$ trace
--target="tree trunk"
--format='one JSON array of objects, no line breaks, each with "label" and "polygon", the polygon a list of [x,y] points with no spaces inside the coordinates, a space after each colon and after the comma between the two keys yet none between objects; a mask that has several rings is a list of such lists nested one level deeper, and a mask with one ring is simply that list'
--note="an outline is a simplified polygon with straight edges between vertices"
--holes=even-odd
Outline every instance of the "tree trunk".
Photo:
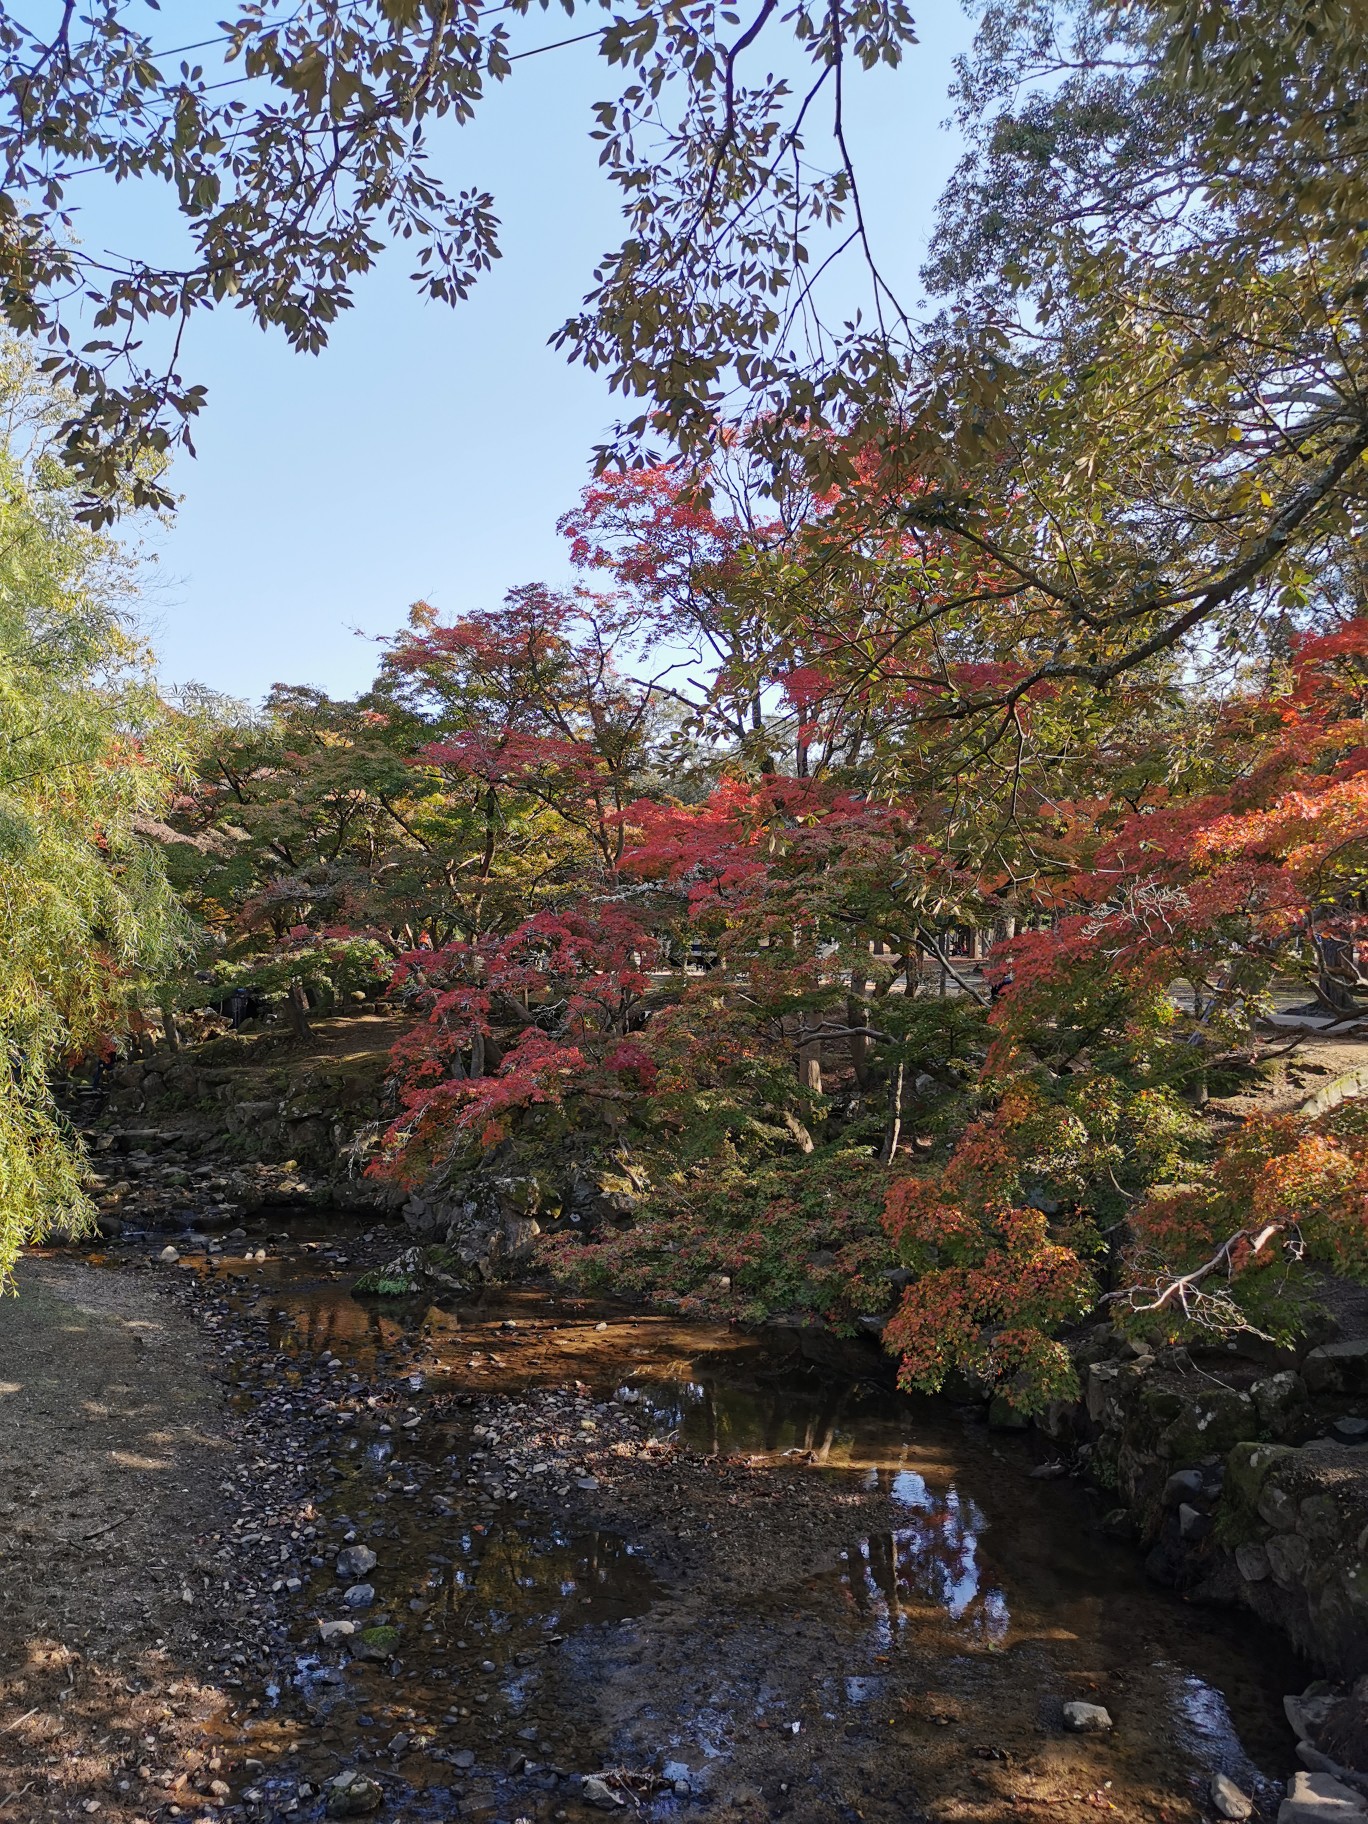
[{"label": "tree trunk", "polygon": [[179,1053],[182,1048],[182,1042],[174,1011],[169,1003],[163,1003],[161,1009],[165,1037],[170,1050],[174,1053]]},{"label": "tree trunk", "polygon": [[891,1164],[896,1157],[901,1135],[905,1064],[900,1060],[890,1084],[890,1107],[883,1159],[884,1164]]},{"label": "tree trunk", "polygon": [[[862,1091],[868,1087],[870,1076],[868,1064],[868,1040],[863,1033],[852,1031],[848,1041],[852,1070],[857,1085]],[[855,1028],[870,1024],[865,1015],[863,1000],[866,984],[863,979],[852,984],[854,991],[847,996],[846,1010],[848,1027]]]},{"label": "tree trunk", "polygon": [[285,1003],[286,1016],[295,1038],[301,1042],[308,1042],[313,1036],[308,1017],[308,1002],[305,990],[301,982],[295,980],[290,984]]},{"label": "tree trunk", "polygon": [[1326,936],[1317,940],[1318,965],[1316,993],[1319,999],[1335,1013],[1353,1013],[1356,1009],[1356,1003],[1349,984],[1357,973],[1354,960],[1354,947],[1350,939]]},{"label": "tree trunk", "polygon": [[817,1094],[822,1094],[822,1075],[819,1044],[814,1043],[803,1045],[800,1049],[798,1060],[798,1073],[800,1082],[809,1090]]}]

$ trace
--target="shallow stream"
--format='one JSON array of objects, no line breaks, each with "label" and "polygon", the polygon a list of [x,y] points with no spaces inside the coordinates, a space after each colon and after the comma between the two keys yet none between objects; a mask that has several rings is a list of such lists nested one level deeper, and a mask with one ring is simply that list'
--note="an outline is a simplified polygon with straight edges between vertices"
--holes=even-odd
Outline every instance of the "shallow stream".
[{"label": "shallow stream", "polygon": [[[989,1432],[970,1415],[826,1376],[731,1331],[512,1291],[461,1307],[352,1296],[356,1266],[337,1223],[299,1222],[268,1258],[186,1259],[227,1299],[232,1324],[253,1340],[239,1402],[297,1423],[317,1462],[317,1544],[361,1541],[376,1552],[375,1603],[357,1623],[402,1630],[395,1655],[366,1663],[319,1645],[317,1620],[346,1615],[331,1561],[316,1557],[297,1596],[292,1691],[278,1691],[246,1734],[266,1815],[317,1816],[317,1786],[344,1765],[366,1765],[403,1796],[398,1818],[584,1818],[578,1775],[621,1768],[624,1810],[648,1818],[719,1816],[982,1821],[1037,1815],[1175,1820],[1210,1816],[1205,1784],[1219,1768],[1275,1811],[1274,1788],[1294,1763],[1280,1699],[1307,1679],[1281,1641],[1242,1617],[1191,1607],[1145,1581],[1135,1553],[1100,1534],[1101,1499],[1068,1480],[1032,1476],[1048,1458],[1041,1442]],[[545,1455],[548,1425],[590,1440],[621,1436],[622,1482]],[[1064,1735],[1060,1706],[1072,1697],[1107,1705],[1116,1726],[1105,1738]],[[388,1399],[347,1394],[386,1385]]]}]

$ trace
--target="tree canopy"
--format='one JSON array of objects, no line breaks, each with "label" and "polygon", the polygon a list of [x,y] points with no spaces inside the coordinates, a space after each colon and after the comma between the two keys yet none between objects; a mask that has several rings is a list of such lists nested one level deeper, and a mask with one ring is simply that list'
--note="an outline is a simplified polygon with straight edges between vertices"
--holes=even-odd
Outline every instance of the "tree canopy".
[{"label": "tree canopy", "polygon": [[[1240,1121],[1214,1106],[1227,1083],[1257,1077],[1274,995],[1291,987],[1347,1022],[1368,994],[1365,852],[1365,120],[1358,9],[988,0],[955,90],[968,151],[944,198],[925,280],[937,303],[913,326],[882,289],[843,135],[845,65],[898,59],[912,23],[897,7],[615,14],[593,31],[625,80],[596,126],[629,230],[559,340],[639,404],[563,525],[580,582],[564,592],[524,582],[495,607],[450,618],[418,603],[354,701],[279,685],[259,712],[193,703],[166,719],[141,695],[103,578],[109,551],[72,513],[100,514],[116,476],[135,500],[157,497],[156,457],[201,402],[175,369],[146,366],[136,325],[234,300],[312,349],[389,236],[414,238],[431,295],[457,299],[496,251],[491,200],[441,184],[424,135],[510,72],[522,9],[324,0],[248,9],[215,45],[245,84],[222,101],[206,66],[172,74],[111,0],[44,40],[9,22],[10,318],[55,346],[75,482],[58,481],[46,456],[12,468],[13,549],[38,553],[12,590],[14,676],[49,652],[71,741],[20,728],[36,755],[27,828],[54,833],[56,898],[29,896],[42,1018],[10,1043],[13,1107],[39,1126],[15,1157],[57,1160],[44,1072],[175,945],[161,874],[140,833],[165,790],[164,724],[195,750],[161,826],[175,885],[212,960],[175,991],[214,997],[233,979],[303,1003],[361,981],[411,1016],[393,1055],[396,1110],[375,1169],[440,1196],[493,1171],[532,1186],[555,1268],[582,1283],[652,1287],[693,1310],[803,1314],[851,1328],[898,1297],[884,1333],[912,1386],[967,1372],[1027,1409],[1073,1390],[1061,1329],[1098,1306],[1150,1340],[1293,1333],[1320,1269],[1364,1275],[1362,1119],[1352,1111]],[[174,185],[196,252],[187,269],[91,267],[61,220],[82,163]],[[811,320],[808,230],[854,229],[880,309],[832,338]],[[79,277],[95,290],[108,341],[68,344],[61,290]],[[779,25],[811,64],[807,86],[745,74]],[[814,172],[800,143],[826,107],[835,167]],[[29,1212],[72,1204],[68,1180],[34,1181]]]},{"label": "tree canopy", "polygon": [[[780,12],[775,0],[760,0],[748,17],[712,3],[614,8],[561,0],[570,35],[527,34],[526,22],[552,12],[546,0],[257,0],[187,45],[159,15],[136,24],[124,0],[83,7],[0,9],[0,271],[9,326],[49,343],[53,370],[78,396],[65,447],[96,519],[109,513],[131,470],[136,501],[166,504],[164,484],[142,458],[186,444],[205,390],[183,372],[182,337],[197,313],[228,304],[314,353],[388,244],[408,247],[422,294],[446,303],[460,302],[500,252],[495,197],[450,175],[444,123],[465,123],[521,59],[596,40],[611,90],[586,123],[623,208],[624,241],[606,254],[554,337],[572,359],[602,372],[633,407],[611,449],[708,445],[729,398],[755,392],[785,419],[852,411],[873,397],[889,360],[889,296],[869,249],[844,122],[851,73],[900,60],[916,34],[903,0],[842,0]],[[98,255],[78,240],[83,178],[164,186],[189,240],[185,258],[169,262],[132,243]],[[873,327],[822,328],[812,266],[843,244],[862,248],[869,271]]]}]

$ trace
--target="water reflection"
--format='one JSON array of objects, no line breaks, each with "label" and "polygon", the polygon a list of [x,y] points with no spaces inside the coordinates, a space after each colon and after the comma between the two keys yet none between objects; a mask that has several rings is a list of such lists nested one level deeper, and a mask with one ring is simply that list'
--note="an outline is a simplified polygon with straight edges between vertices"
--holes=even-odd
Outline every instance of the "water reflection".
[{"label": "water reflection", "polygon": [[825,1464],[848,1463],[857,1452],[862,1423],[875,1415],[891,1415],[896,1405],[884,1392],[855,1383],[814,1380],[797,1390],[791,1380],[756,1386],[730,1385],[713,1378],[666,1383],[638,1378],[617,1389],[617,1396],[641,1400],[662,1432],[677,1433],[687,1446],[712,1454],[790,1455]]},{"label": "water reflection", "polygon": [[986,1571],[980,1557],[980,1540],[987,1523],[980,1507],[952,1484],[937,1495],[919,1473],[904,1469],[891,1474],[871,1469],[860,1478],[868,1491],[887,1493],[916,1516],[903,1526],[862,1538],[844,1557],[835,1579],[848,1603],[867,1623],[881,1648],[895,1645],[911,1623],[926,1621],[928,1607],[950,1622],[964,1642],[996,1648],[1007,1642],[1011,1619],[1007,1595]]}]

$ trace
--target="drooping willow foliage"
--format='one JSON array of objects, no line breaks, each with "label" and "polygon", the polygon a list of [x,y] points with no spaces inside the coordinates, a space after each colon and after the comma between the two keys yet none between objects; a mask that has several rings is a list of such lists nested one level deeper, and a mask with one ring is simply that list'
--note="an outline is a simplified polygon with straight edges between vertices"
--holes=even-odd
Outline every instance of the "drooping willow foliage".
[{"label": "drooping willow foliage", "polygon": [[158,846],[144,831],[165,802],[174,764],[172,733],[148,676],[146,655],[129,628],[131,570],[112,544],[76,522],[68,473],[48,454],[48,438],[61,406],[13,348],[0,357],[0,857],[0,1284],[8,1283],[18,1249],[59,1227],[78,1228],[89,1218],[79,1146],[58,1111],[50,1085],[64,1064],[101,1045],[119,1028],[141,974],[166,967],[182,941],[183,916],[167,886]]}]

